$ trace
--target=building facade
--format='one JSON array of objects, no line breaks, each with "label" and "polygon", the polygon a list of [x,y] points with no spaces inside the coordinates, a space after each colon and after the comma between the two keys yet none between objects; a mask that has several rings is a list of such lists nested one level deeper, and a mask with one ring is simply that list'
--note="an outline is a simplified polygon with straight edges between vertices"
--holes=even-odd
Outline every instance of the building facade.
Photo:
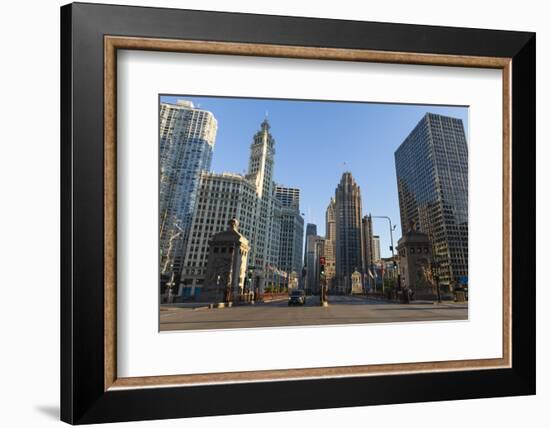
[{"label": "building facade", "polygon": [[307,223],[306,227],[305,240],[304,257],[304,261],[303,265],[307,267],[307,263],[308,243],[308,237],[311,236],[317,235],[317,224]]},{"label": "building facade", "polygon": [[441,273],[440,278],[442,286],[450,287],[461,277],[467,277],[468,273],[468,148],[462,120],[445,116],[427,113],[395,152],[395,158],[402,230],[406,230],[407,226],[413,223],[417,225],[418,230],[428,235],[433,247],[433,257],[438,260]]},{"label": "building facade", "polygon": [[254,220],[256,211],[257,197],[254,185],[247,180],[241,175],[229,173],[203,173],[201,177],[196,206],[192,222],[190,234],[184,257],[184,264],[181,276],[181,285],[179,293],[185,297],[198,295],[204,284],[208,262],[208,248],[212,236],[225,230],[228,223],[232,218],[239,219],[239,231],[249,242],[249,260],[255,230]]},{"label": "building facade", "polygon": [[381,258],[380,245],[380,239],[379,235],[373,235],[372,240],[372,255],[373,263],[375,263],[379,262]]},{"label": "building facade", "polygon": [[279,240],[275,238],[280,235],[280,214],[281,204],[274,196],[274,187],[273,176],[275,156],[275,141],[270,132],[270,126],[266,118],[260,125],[260,130],[255,133],[250,149],[248,168],[246,179],[254,185],[258,201],[256,205],[254,220],[256,224],[252,241],[249,263],[256,271],[255,275],[259,281],[267,265],[274,267],[278,264]]},{"label": "building facade", "polygon": [[432,282],[430,281],[432,272],[432,244],[427,234],[417,230],[416,225],[411,224],[408,230],[398,242],[398,252],[400,261],[399,266],[402,285],[406,290],[410,289],[413,293],[415,299],[434,299],[436,295]]},{"label": "building facade", "polygon": [[282,204],[275,196],[273,178],[275,142],[269,131],[269,125],[266,119],[261,125],[259,131],[255,134],[251,145],[248,171],[246,175],[230,173],[201,173],[196,206],[193,214],[188,244],[185,253],[179,293],[183,297],[199,295],[205,280],[206,270],[208,263],[208,243],[213,234],[223,231],[230,220],[235,218],[239,223],[239,231],[248,241],[247,280],[243,287],[244,291],[259,291],[262,295],[268,271],[272,280],[272,272],[279,272],[280,241],[283,210]]},{"label": "building facade", "polygon": [[363,264],[362,225],[362,207],[360,187],[358,186],[350,172],[345,172],[342,176],[341,180],[335,191],[335,212],[336,222],[335,226],[336,236],[336,283],[337,292],[347,293],[351,293],[351,275],[356,270],[364,274]]},{"label": "building facade", "polygon": [[309,235],[307,238],[308,249],[305,288],[306,292],[311,293],[318,293],[320,288],[320,266],[319,259],[325,252],[325,238],[317,235]]},{"label": "building facade", "polygon": [[362,222],[362,229],[363,251],[364,261],[363,263],[365,271],[365,280],[370,286],[372,289],[374,285],[374,253],[373,232],[373,228],[372,217],[369,213],[369,215],[363,217]]},{"label": "building facade", "polygon": [[300,190],[296,188],[292,188],[276,185],[275,188],[275,197],[281,203],[280,224],[279,253],[279,266],[281,270],[287,274],[287,278],[290,278],[290,274],[294,272],[296,277],[300,274],[302,267],[302,253],[304,234],[304,220],[300,213]]},{"label": "building facade", "polygon": [[276,198],[280,201],[283,207],[288,208],[292,208],[299,212],[300,212],[300,188],[295,188],[287,187],[280,185],[275,185],[275,194]]},{"label": "building facade", "polygon": [[211,112],[196,108],[191,101],[178,100],[176,104],[160,103],[160,141],[159,154],[160,179],[159,188],[159,213],[160,217],[159,234],[160,265],[161,283],[180,275],[183,262],[183,254],[188,240],[193,213],[195,206],[201,173],[210,170],[217,130],[217,120]]},{"label": "building facade", "polygon": [[214,234],[209,243],[209,254],[205,280],[202,290],[199,297],[201,301],[210,302],[228,302],[239,301],[240,297],[243,293],[247,270],[247,256],[249,248],[248,240],[238,231],[238,221],[235,219],[231,219],[227,230]]},{"label": "building facade", "polygon": [[336,212],[335,201],[332,197],[327,208],[325,218],[325,243],[324,247],[325,267],[325,276],[328,289],[330,292],[334,291],[336,272]]}]

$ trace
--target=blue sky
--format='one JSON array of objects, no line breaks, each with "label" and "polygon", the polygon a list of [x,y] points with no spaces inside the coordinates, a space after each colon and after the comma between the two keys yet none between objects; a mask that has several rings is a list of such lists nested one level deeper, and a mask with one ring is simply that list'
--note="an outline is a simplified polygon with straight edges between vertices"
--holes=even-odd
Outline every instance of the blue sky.
[{"label": "blue sky", "polygon": [[[277,183],[301,189],[301,207],[306,223],[316,223],[319,235],[324,235],[326,208],[344,171],[350,171],[361,188],[363,215],[368,214],[389,216],[397,226],[394,236],[395,244],[401,233],[394,156],[395,151],[426,112],[432,112],[462,119],[468,137],[468,108],[462,107],[343,102],[207,97],[179,95],[175,96],[161,96],[161,101],[174,103],[178,99],[190,100],[201,108],[212,112],[218,121],[218,130],[212,165],[212,171],[242,173],[247,169],[250,143],[267,112],[276,146],[274,179]],[[374,219],[374,234],[380,235],[382,257],[389,257],[390,238],[387,220]]]}]

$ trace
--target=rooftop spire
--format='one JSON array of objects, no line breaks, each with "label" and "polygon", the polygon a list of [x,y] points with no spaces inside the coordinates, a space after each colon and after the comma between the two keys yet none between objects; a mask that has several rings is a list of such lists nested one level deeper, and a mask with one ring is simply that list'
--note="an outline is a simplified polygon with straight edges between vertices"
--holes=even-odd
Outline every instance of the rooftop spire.
[{"label": "rooftop spire", "polygon": [[266,111],[266,115],[262,123],[261,124],[261,131],[268,132],[270,128],[270,127],[267,116],[267,112]]}]

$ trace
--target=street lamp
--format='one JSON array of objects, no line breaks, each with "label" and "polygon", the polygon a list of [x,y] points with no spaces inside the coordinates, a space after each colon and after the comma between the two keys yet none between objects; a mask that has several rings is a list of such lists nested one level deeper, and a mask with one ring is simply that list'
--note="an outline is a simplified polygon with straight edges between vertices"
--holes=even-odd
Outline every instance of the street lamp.
[{"label": "street lamp", "polygon": [[[392,254],[392,258],[394,266],[397,266],[397,263],[395,259],[395,251],[393,237],[393,232],[395,229],[397,225],[392,225],[391,217],[387,216],[371,216],[374,218],[379,218],[388,220],[390,233],[390,237],[391,247],[390,247]],[[398,268],[397,283],[397,290],[401,290],[401,282],[399,268]],[[384,282],[382,282],[383,286],[384,289]],[[381,280],[384,281],[384,279]]]},{"label": "street lamp", "polygon": [[371,216],[374,218],[378,218],[387,219],[389,223],[390,235],[391,246],[390,248],[392,252],[392,257],[395,257],[394,249],[393,236],[393,231],[395,230],[396,226],[397,225],[394,225],[392,226],[391,218],[388,216]]}]

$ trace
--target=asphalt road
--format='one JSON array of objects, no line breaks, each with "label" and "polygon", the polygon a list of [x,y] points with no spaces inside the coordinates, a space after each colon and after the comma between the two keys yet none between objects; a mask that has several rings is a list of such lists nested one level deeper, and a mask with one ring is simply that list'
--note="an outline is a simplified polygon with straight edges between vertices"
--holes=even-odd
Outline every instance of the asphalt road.
[{"label": "asphalt road", "polygon": [[444,303],[440,304],[424,303],[398,304],[352,296],[329,296],[329,307],[320,307],[318,296],[309,296],[306,305],[288,307],[287,299],[268,303],[219,309],[163,307],[160,313],[160,331],[241,328],[345,324],[377,323],[423,321],[462,320],[467,320],[468,314],[467,304]]}]

